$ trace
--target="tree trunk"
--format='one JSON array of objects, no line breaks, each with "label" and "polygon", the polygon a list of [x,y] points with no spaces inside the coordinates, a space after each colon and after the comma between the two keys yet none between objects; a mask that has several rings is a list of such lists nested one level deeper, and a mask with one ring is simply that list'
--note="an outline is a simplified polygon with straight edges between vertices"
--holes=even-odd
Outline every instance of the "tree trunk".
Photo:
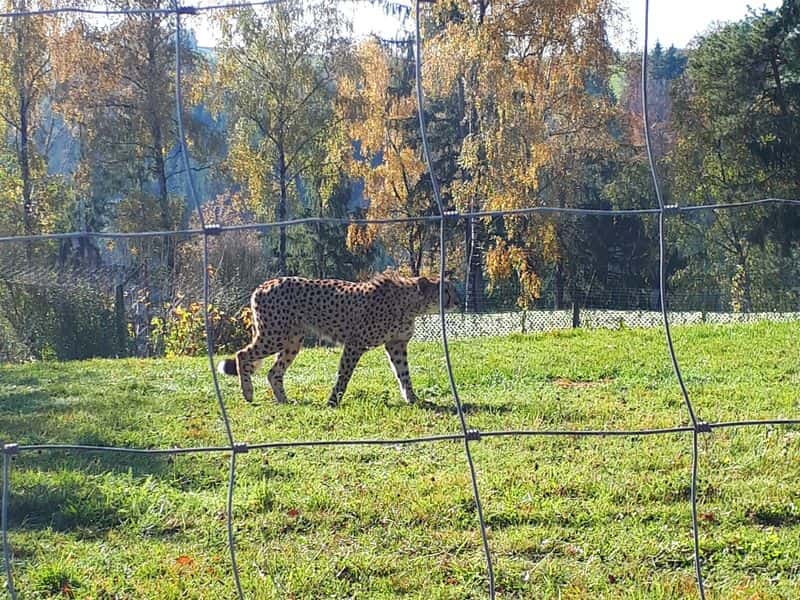
[{"label": "tree trunk", "polygon": [[[149,124],[153,150],[152,155],[157,183],[160,227],[165,231],[173,230],[173,219],[170,211],[166,169],[164,132],[159,117],[160,90],[154,88],[153,81],[157,81],[157,75],[160,71],[158,59],[158,30],[157,19],[150,18],[146,41],[148,84],[145,99],[150,120]],[[166,236],[163,243],[167,269],[170,274],[168,280],[171,285],[175,262],[175,241],[173,237]],[[171,289],[167,292],[171,295]]]},{"label": "tree trunk", "polygon": [[[32,235],[34,231],[34,211],[32,195],[32,186],[30,170],[30,154],[29,147],[30,135],[28,119],[31,99],[28,94],[28,87],[25,57],[25,48],[26,44],[23,19],[19,19],[16,29],[16,50],[15,73],[18,96],[19,124],[19,141],[17,149],[17,156],[22,182],[23,216],[23,229],[24,235]],[[29,259],[33,248],[29,242],[26,246],[26,252]],[[24,1],[20,6],[20,10],[26,10]]]},{"label": "tree trunk", "polygon": [[[564,274],[565,264],[564,266],[565,245],[562,240],[562,222],[558,222],[556,229],[557,255],[555,263],[554,284],[554,310],[562,310],[565,306],[564,302],[565,280]],[[565,201],[563,191],[559,191],[557,198],[557,204],[559,208],[565,208]],[[574,280],[570,282],[574,286]]]},{"label": "tree trunk", "polygon": [[[277,221],[282,222],[286,220],[287,206],[287,170],[285,152],[283,145],[279,145],[278,152],[278,169],[280,192],[276,215]],[[287,274],[287,230],[285,225],[280,225],[279,230],[278,265],[278,276],[284,276]]]},{"label": "tree trunk", "polygon": [[[163,135],[159,123],[154,120],[151,124],[151,132],[154,147],[153,156],[156,174],[158,190],[159,215],[160,227],[165,231],[173,230],[172,216],[170,212],[168,189],[167,184],[166,163],[164,154]],[[170,283],[174,280],[172,276],[175,266],[175,239],[171,236],[165,236],[163,241],[167,272],[171,275],[167,278]],[[171,296],[171,289],[166,292]]]},{"label": "tree trunk", "polygon": [[481,311],[482,307],[483,278],[482,263],[482,253],[480,245],[480,222],[476,219],[470,218],[465,229],[465,240],[467,252],[467,262],[465,288],[465,311],[469,313],[477,313]]},{"label": "tree trunk", "polygon": [[[315,228],[315,240],[314,242],[316,258],[316,270],[315,277],[322,280],[326,276],[325,269],[325,246],[323,241],[322,230],[323,225],[318,222]],[[323,213],[321,203],[318,213],[318,217],[322,219]]]},{"label": "tree trunk", "polygon": [[786,118],[789,114],[788,108],[780,74],[780,71],[776,56],[773,54],[770,58],[770,62],[773,78],[776,88],[776,100],[780,110],[781,116],[782,117]]},{"label": "tree trunk", "polygon": [[32,186],[30,170],[29,139],[29,128],[26,102],[23,95],[25,90],[20,90],[20,103],[19,101],[20,117],[18,158],[22,182],[23,208],[23,215],[24,235],[30,235],[34,233],[34,212],[32,196]]},{"label": "tree trunk", "polygon": [[554,310],[562,310],[564,306],[564,284],[563,261],[560,257],[556,260],[554,276]]},{"label": "tree trunk", "polygon": [[745,269],[744,274],[744,285],[743,289],[744,305],[744,312],[749,313],[753,311],[752,307],[751,284],[749,270]]},{"label": "tree trunk", "polygon": [[115,346],[116,355],[120,357],[127,356],[127,328],[125,318],[124,289],[123,285],[119,284],[115,286],[114,320]]},{"label": "tree trunk", "polygon": [[572,327],[576,328],[580,327],[580,304],[578,291],[574,281],[574,275],[571,279],[573,280],[570,286],[570,292],[572,307]]},{"label": "tree trunk", "polygon": [[421,258],[415,248],[414,239],[416,234],[414,225],[410,223],[407,236],[407,246],[406,250],[408,254],[408,265],[412,277],[418,277],[419,275]]},{"label": "tree trunk", "polygon": [[752,312],[751,278],[747,264],[746,256],[741,252],[738,256],[738,267],[741,277],[738,282],[740,286],[741,294],[741,312],[748,313]]}]

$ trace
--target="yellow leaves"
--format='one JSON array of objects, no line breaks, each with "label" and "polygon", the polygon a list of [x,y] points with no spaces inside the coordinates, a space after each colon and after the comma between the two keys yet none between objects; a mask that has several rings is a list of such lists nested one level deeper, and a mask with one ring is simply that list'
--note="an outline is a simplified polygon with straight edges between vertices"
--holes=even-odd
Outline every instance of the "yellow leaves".
[{"label": "yellow leaves", "polygon": [[[250,331],[254,324],[252,309],[249,307],[244,307],[240,312],[238,317],[244,327],[248,331]],[[236,320],[235,316],[230,318],[231,323],[236,324]]]},{"label": "yellow leaves", "polygon": [[406,146],[397,151],[388,148],[382,157],[384,161],[379,165],[364,172],[365,190],[365,195],[370,201],[369,214],[376,218],[401,215],[414,215],[416,207],[412,204],[414,200],[413,191],[425,171],[425,165],[420,157],[411,149]]},{"label": "yellow leaves", "polygon": [[551,221],[539,227],[537,231],[542,251],[542,256],[546,262],[555,262],[560,257],[560,249],[555,224]]},{"label": "yellow leaves", "polygon": [[[356,51],[357,65],[353,75],[344,79],[339,87],[338,110],[344,121],[343,129],[347,143],[341,154],[343,171],[351,178],[364,181],[364,198],[369,202],[366,216],[371,219],[378,219],[415,216],[430,210],[432,199],[419,183],[427,171],[419,146],[416,120],[416,101],[409,83],[407,58],[382,46],[374,40],[367,40],[359,45]],[[346,242],[350,251],[367,251],[379,236],[385,248],[398,259],[419,262],[414,256],[420,251],[424,229],[414,224],[399,224],[380,227],[352,225],[347,231]]]},{"label": "yellow leaves", "polygon": [[416,112],[415,99],[409,95],[399,95],[393,89],[395,84],[389,62],[390,58],[376,41],[370,40],[361,44],[356,51],[360,76],[356,79],[347,76],[340,83],[339,92],[341,107],[348,124],[348,131],[352,139],[359,142],[361,154],[367,156],[379,153],[385,145],[403,145],[396,139],[388,139],[404,120],[415,118]]},{"label": "yellow leaves", "polygon": [[523,309],[528,309],[532,308],[535,301],[541,297],[541,290],[542,282],[538,275],[534,272],[527,269],[519,273],[521,292],[517,300],[518,306]]},{"label": "yellow leaves", "polygon": [[518,208],[518,203],[515,195],[509,192],[499,192],[490,196],[487,205],[487,209],[494,211],[510,210]]},{"label": "yellow leaves", "polygon": [[460,168],[471,171],[478,168],[480,159],[478,155],[481,145],[477,136],[470,134],[464,138],[459,155],[458,162]]},{"label": "yellow leaves", "polygon": [[346,237],[346,245],[349,250],[355,252],[364,252],[370,249],[376,238],[378,233],[378,227],[371,224],[367,225],[355,224],[349,224]]},{"label": "yellow leaves", "polygon": [[517,276],[520,286],[520,293],[516,303],[523,309],[531,308],[533,304],[541,295],[541,280],[529,264],[525,251],[521,247],[509,245],[503,238],[497,238],[494,247],[487,252],[486,259],[487,271],[489,275],[489,292],[492,293],[498,283],[510,280],[513,274]]},{"label": "yellow leaves", "polygon": [[[181,299],[177,305],[172,308],[166,306],[164,317],[156,316],[151,318],[152,340],[155,346],[163,346],[166,357],[187,356],[196,356],[206,351],[206,338],[205,317],[202,304],[196,301],[184,306]],[[234,346],[245,341],[252,326],[252,315],[249,308],[243,309],[234,315],[227,313],[218,306],[209,304],[207,308],[209,320],[212,330],[212,339],[231,339]]]},{"label": "yellow leaves", "polygon": [[491,292],[498,281],[504,281],[510,279],[512,272],[512,264],[511,257],[508,246],[505,240],[499,239],[494,247],[489,250],[486,254],[486,259],[487,271],[490,277],[489,290]]},{"label": "yellow leaves", "polygon": [[373,39],[361,44],[357,50],[357,58],[360,69],[359,81],[345,80],[340,93],[349,104],[349,132],[352,139],[357,140],[360,144],[361,153],[366,156],[377,153],[380,149],[385,137],[384,124],[394,111],[392,99],[388,93],[390,75],[387,62],[379,45]]},{"label": "yellow leaves", "polygon": [[494,247],[489,250],[486,257],[487,270],[490,276],[490,293],[496,282],[509,280],[514,272],[520,273],[526,271],[527,267],[525,255],[521,248],[514,246],[510,246],[503,238],[497,238]]},{"label": "yellow leaves", "polygon": [[268,210],[274,203],[270,201],[276,197],[278,191],[273,172],[269,167],[273,162],[270,150],[260,143],[252,143],[250,132],[245,123],[240,123],[238,127],[234,130],[226,164],[236,179],[244,183],[247,191],[245,203],[254,214],[261,218],[270,218],[274,217]]},{"label": "yellow leaves", "polygon": [[426,92],[434,96],[442,96],[451,92],[471,60],[475,59],[477,53],[478,39],[465,27],[461,24],[451,23],[437,36],[423,46],[423,84]]},{"label": "yellow leaves", "polygon": [[481,13],[467,2],[457,0],[432,9],[439,35],[428,35],[429,42],[423,51],[426,57],[425,88],[431,98],[445,98],[454,106],[463,105],[463,123],[469,127],[469,134],[463,138],[458,158],[459,167],[468,172],[470,178],[479,178],[488,194],[475,198],[489,208],[517,208],[529,205],[537,192],[544,172],[565,173],[577,154],[562,149],[579,148],[581,161],[595,147],[599,153],[610,144],[610,128],[606,126],[613,114],[606,97],[587,92],[585,82],[603,71],[611,58],[611,50],[604,32],[605,24],[613,16],[613,4],[607,0],[572,0],[533,2],[498,0],[491,3],[491,10]]}]

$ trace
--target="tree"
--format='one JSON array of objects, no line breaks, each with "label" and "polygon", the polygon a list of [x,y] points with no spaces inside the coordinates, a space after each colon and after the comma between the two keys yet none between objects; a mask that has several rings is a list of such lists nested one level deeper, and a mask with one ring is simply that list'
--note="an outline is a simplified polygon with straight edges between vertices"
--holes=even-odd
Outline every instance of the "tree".
[{"label": "tree", "polygon": [[660,76],[668,80],[673,80],[681,76],[684,71],[685,70],[688,58],[686,54],[676,49],[674,45],[670,45],[666,53],[664,60],[663,70],[655,75]]},{"label": "tree", "polygon": [[[449,106],[455,107],[461,138],[455,147],[454,167],[445,178],[446,190],[452,204],[460,210],[499,210],[523,208],[549,202],[557,206],[577,206],[597,196],[584,193],[587,181],[595,175],[581,167],[603,159],[615,142],[610,130],[615,110],[605,87],[612,51],[605,31],[613,10],[610,2],[492,2],[459,2],[434,7],[427,34],[425,83],[433,100],[449,98]],[[515,274],[521,285],[520,303],[527,306],[539,297],[542,287],[542,266],[569,259],[564,235],[555,235],[561,221],[548,222],[549,233],[538,231],[539,220],[527,218],[485,219],[487,270],[492,283]]]},{"label": "tree", "polygon": [[[363,181],[364,198],[368,204],[364,213],[368,219],[388,219],[424,216],[436,213],[422,153],[413,87],[414,67],[411,44],[381,44],[378,40],[372,39],[361,44],[356,53],[357,60],[353,74],[342,80],[338,102],[345,129],[339,154],[345,172],[351,179]],[[384,248],[403,270],[414,276],[419,276],[423,267],[423,259],[433,246],[432,229],[424,222],[407,222],[387,225],[351,226],[348,232],[348,247],[355,249],[370,249],[379,238]]]},{"label": "tree", "polygon": [[[187,210],[182,182],[183,167],[177,135],[175,107],[175,33],[173,17],[165,13],[127,14],[113,21],[99,22],[77,18],[64,25],[52,66],[61,84],[52,97],[53,110],[67,123],[76,152],[72,181],[77,199],[71,228],[97,232],[109,225],[119,231],[176,230],[185,222]],[[174,301],[180,240],[172,235],[158,238],[129,240],[100,247],[82,239],[78,249],[62,244],[61,261],[94,269],[103,261],[115,261],[115,267],[125,266],[125,276],[118,268],[111,284],[118,329],[123,323],[126,300],[136,307],[137,344],[142,347],[148,334],[151,313]],[[190,93],[205,62],[195,48],[191,33],[184,31],[179,44],[183,66],[182,83],[186,98]],[[196,118],[199,113],[184,105],[183,119],[190,143],[201,157],[217,148],[216,137],[208,134],[207,124]],[[140,0],[133,4],[120,0],[112,7],[156,9],[173,7],[167,0]]]},{"label": "tree", "polygon": [[[244,184],[252,211],[259,217],[282,222],[289,216],[290,200],[301,201],[298,183],[312,169],[319,168],[326,136],[335,125],[332,98],[339,71],[348,54],[348,42],[340,34],[345,25],[337,8],[329,3],[279,3],[260,10],[245,9],[227,13],[222,20],[222,37],[216,74],[220,93],[214,104],[218,110],[225,110],[230,121],[230,145],[228,163],[234,178]],[[280,226],[277,253],[277,270],[280,275],[287,273],[287,227]]]},{"label": "tree", "polygon": [[[706,204],[731,203],[771,196],[799,197],[800,193],[800,84],[800,46],[796,33],[800,18],[800,4],[795,0],[786,0],[781,8],[753,13],[741,21],[723,26],[700,39],[689,60],[686,75],[676,94],[676,128],[680,138],[670,159],[677,194],[691,201]],[[762,246],[771,239],[787,259],[792,253],[790,240],[800,222],[797,209],[783,208],[769,213],[764,209],[752,209],[736,215],[724,211],[683,221],[685,226],[704,238],[708,244],[717,246],[731,264],[726,271],[734,307],[744,311],[752,310],[753,274],[752,256],[754,245]]]},{"label": "tree", "polygon": [[[175,41],[173,17],[166,13],[129,14],[111,24],[91,25],[79,19],[66,33],[72,43],[62,51],[59,66],[68,71],[56,107],[69,123],[80,148],[78,183],[88,215],[87,226],[101,227],[103,218],[114,218],[120,230],[175,230],[183,222],[186,209],[181,182],[175,180],[183,171],[175,117]],[[190,33],[184,31],[180,46],[182,65],[182,85],[187,98],[204,65],[202,57],[196,52]],[[188,106],[184,106],[183,118],[190,141],[203,139],[193,147],[200,150],[216,149],[215,136]],[[175,266],[176,241],[166,236],[161,247],[155,249],[159,257],[155,259],[170,275]],[[155,9],[172,7],[168,0],[140,0],[136,7]],[[116,201],[116,215],[107,215],[112,200]],[[124,1],[120,6],[131,7]]]},{"label": "tree", "polygon": [[[2,145],[9,143],[14,162],[4,162],[3,169],[7,176],[19,183],[18,193],[3,209],[18,218],[7,220],[7,233],[26,235],[52,231],[63,219],[70,196],[61,178],[48,174],[47,161],[50,145],[58,127],[57,120],[48,106],[58,84],[54,73],[52,52],[60,33],[60,19],[41,16],[4,18],[0,24],[0,38],[4,41],[0,48],[0,120],[3,126]],[[3,2],[3,10],[26,10],[26,2]],[[27,244],[28,259],[33,246]],[[21,224],[21,230],[16,227],[15,222]]]}]

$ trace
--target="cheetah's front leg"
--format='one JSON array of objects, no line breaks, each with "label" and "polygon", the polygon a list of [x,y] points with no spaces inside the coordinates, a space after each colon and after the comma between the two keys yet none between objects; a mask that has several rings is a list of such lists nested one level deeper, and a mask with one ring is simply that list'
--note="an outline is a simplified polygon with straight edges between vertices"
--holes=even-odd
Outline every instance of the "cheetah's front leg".
[{"label": "cheetah's front leg", "polygon": [[335,386],[328,400],[328,405],[335,408],[339,403],[346,389],[355,367],[364,352],[364,348],[357,348],[345,346],[340,362]]},{"label": "cheetah's front leg", "polygon": [[407,350],[407,340],[396,340],[385,344],[386,353],[390,361],[391,367],[399,383],[401,395],[406,402],[410,404],[416,402],[417,399],[412,387],[408,365]]}]

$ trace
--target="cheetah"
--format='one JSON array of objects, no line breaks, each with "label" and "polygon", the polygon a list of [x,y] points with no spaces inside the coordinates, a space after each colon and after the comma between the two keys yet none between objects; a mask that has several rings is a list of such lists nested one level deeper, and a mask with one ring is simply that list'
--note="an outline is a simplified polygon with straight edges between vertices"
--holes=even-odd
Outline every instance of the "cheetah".
[{"label": "cheetah", "polygon": [[[218,364],[219,373],[238,377],[243,398],[249,402],[254,398],[251,377],[267,356],[278,355],[267,377],[277,403],[287,402],[283,381],[285,372],[299,352],[305,334],[312,334],[344,346],[339,365],[336,382],[328,400],[328,406],[335,407],[339,404],[358,360],[369,349],[383,345],[405,401],[410,404],[416,401],[410,378],[407,357],[407,344],[413,334],[415,317],[436,307],[439,301],[439,277],[404,277],[394,273],[384,273],[362,283],[331,279],[314,280],[297,277],[283,277],[269,280],[257,287],[250,298],[253,317],[253,338],[250,344],[237,352],[234,359],[225,359]],[[457,307],[458,298],[453,284],[445,280],[444,291],[445,309]]]}]

